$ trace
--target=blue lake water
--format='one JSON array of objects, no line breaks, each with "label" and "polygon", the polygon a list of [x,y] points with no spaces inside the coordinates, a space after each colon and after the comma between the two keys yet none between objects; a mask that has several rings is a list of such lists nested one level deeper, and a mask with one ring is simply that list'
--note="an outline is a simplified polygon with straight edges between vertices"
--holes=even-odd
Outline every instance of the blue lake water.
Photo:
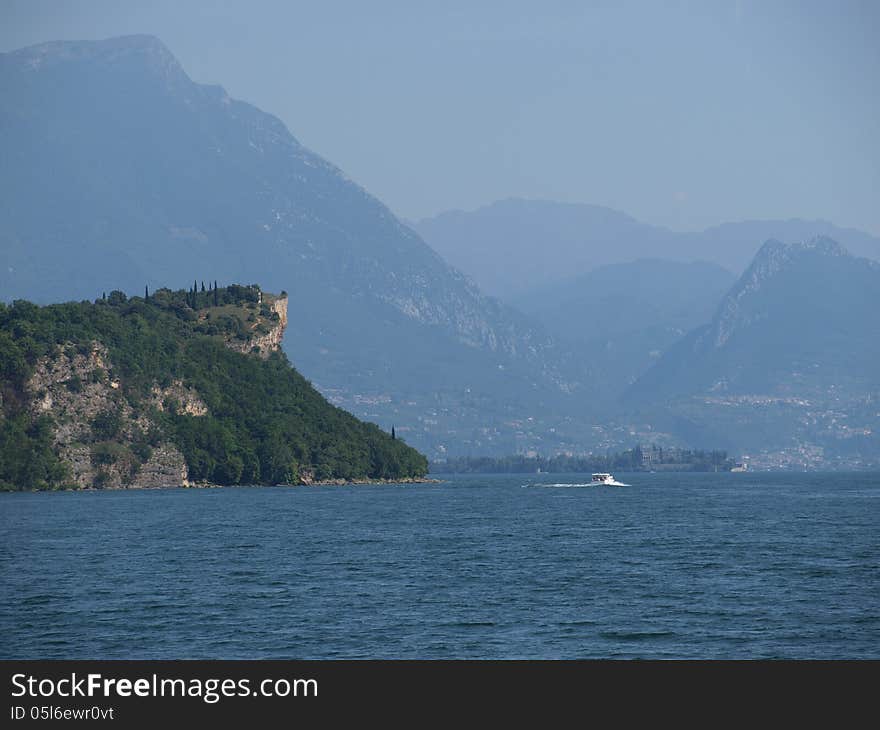
[{"label": "blue lake water", "polygon": [[1,494],[0,499],[0,658],[560,658],[631,657],[658,658],[879,658],[880,650],[880,474],[633,474],[619,476],[630,488],[522,486],[526,483],[582,483],[577,475],[460,476],[438,485],[268,488]]}]

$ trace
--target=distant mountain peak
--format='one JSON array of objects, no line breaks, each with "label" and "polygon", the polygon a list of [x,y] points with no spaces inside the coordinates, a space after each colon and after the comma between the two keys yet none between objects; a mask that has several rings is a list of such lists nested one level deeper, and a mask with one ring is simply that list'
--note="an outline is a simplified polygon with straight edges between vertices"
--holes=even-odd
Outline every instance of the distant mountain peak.
[{"label": "distant mountain peak", "polygon": [[804,256],[811,255],[834,257],[850,257],[849,252],[837,242],[827,236],[817,236],[807,241],[787,244],[774,239],[767,240],[761,247],[749,267],[723,301],[717,313],[710,333],[713,346],[718,348],[724,345],[738,326],[742,324],[742,302],[765,285],[779,273]]},{"label": "distant mountain peak", "polygon": [[102,40],[62,41],[52,41],[26,47],[4,54],[9,58],[19,61],[36,70],[50,64],[80,59],[97,59],[112,60],[121,56],[139,54],[160,62],[166,66],[174,66],[182,70],[176,58],[160,39],[151,35],[129,35]]},{"label": "distant mountain peak", "polygon": [[842,256],[850,255],[848,251],[836,241],[826,236],[817,236],[803,242],[783,243],[776,239],[770,239],[765,242],[756,254],[753,264],[760,263],[766,259],[777,259],[782,256],[786,261],[807,252],[812,252],[824,255]]},{"label": "distant mountain peak", "polygon": [[124,74],[138,73],[153,78],[168,89],[191,90],[195,85],[174,55],[160,39],[151,35],[130,35],[101,40],[63,41],[53,41],[24,48],[0,55],[0,63],[21,74],[48,72],[60,66],[75,67],[81,65],[93,68],[118,69]]},{"label": "distant mountain peak", "polygon": [[795,243],[783,243],[775,239],[771,239],[765,242],[755,256],[751,264],[741,278],[741,285],[747,289],[759,285],[787,266],[793,261],[805,255],[813,254],[824,256],[850,256],[849,252],[837,242],[826,236],[817,236],[807,241]]}]

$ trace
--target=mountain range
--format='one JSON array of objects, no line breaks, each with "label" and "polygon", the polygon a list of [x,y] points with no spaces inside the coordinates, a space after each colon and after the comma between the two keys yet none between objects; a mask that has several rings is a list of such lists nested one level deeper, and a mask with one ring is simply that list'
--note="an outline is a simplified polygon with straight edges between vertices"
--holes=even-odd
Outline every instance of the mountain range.
[{"label": "mountain range", "polygon": [[[879,455],[871,413],[876,412],[875,347],[861,340],[875,334],[876,270],[880,239],[820,221],[762,221],[728,224],[697,233],[680,233],[645,224],[610,208],[508,199],[471,213],[448,212],[410,226],[330,163],[303,146],[276,117],[228,96],[221,87],[194,83],[162,42],[148,35],[98,41],[52,42],[0,55],[0,300],[93,300],[112,287],[135,295],[159,285],[189,286],[193,280],[254,283],[288,294],[289,321],[283,348],[295,366],[332,403],[398,434],[433,459],[455,454],[582,453],[653,443],[790,452],[808,443],[828,454]],[[761,416],[769,397],[774,418]],[[840,430],[848,417],[854,431]]]},{"label": "mountain range", "polygon": [[555,340],[514,310],[482,293],[470,280],[448,264],[382,204],[329,163],[300,144],[277,118],[229,97],[222,88],[194,83],[166,47],[151,36],[132,36],[101,41],[48,43],[0,55],[2,166],[0,180],[0,298],[8,301],[24,297],[43,302],[95,298],[111,283],[130,293],[173,281],[186,286],[191,280],[258,281],[268,288],[289,291],[292,315],[286,350],[296,364],[334,403],[397,430],[418,447],[444,450],[448,433],[479,448],[481,432],[496,438],[495,424],[520,418],[590,384],[578,362],[561,351]]},{"label": "mountain range", "polygon": [[[684,262],[704,261],[714,263],[736,274],[743,272],[764,240],[776,239],[789,244],[821,235],[834,239],[856,255],[880,260],[880,239],[858,230],[838,227],[826,221],[786,220],[747,221],[724,224],[698,232],[678,232],[641,222],[624,213],[600,206],[513,198],[495,202],[472,211],[447,211],[414,223],[415,228],[429,244],[453,265],[465,272],[488,293],[506,300],[512,300],[538,288],[545,288],[609,264],[627,263],[639,259],[660,258]],[[496,265],[501,259],[506,263],[502,268]]]}]

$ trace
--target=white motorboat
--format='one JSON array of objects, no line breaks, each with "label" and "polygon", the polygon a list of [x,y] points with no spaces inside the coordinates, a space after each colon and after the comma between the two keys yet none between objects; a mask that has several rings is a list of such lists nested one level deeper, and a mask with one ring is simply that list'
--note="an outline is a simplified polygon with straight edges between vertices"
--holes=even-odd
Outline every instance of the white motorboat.
[{"label": "white motorboat", "polygon": [[616,481],[611,473],[593,473],[591,479],[591,483],[596,486],[600,485],[615,486],[630,486],[623,483]]}]

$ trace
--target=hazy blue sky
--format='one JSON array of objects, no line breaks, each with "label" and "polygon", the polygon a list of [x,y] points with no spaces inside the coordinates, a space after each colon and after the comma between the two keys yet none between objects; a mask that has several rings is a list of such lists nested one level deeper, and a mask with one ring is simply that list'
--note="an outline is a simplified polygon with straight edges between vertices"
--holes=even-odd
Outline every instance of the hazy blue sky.
[{"label": "hazy blue sky", "polygon": [[790,217],[822,218],[880,233],[880,2],[773,2],[769,0],[714,2],[381,2],[199,2],[178,0],[61,2],[0,0],[0,51],[55,39],[87,39],[134,33],[154,33],[165,42],[196,81],[222,84],[228,92],[279,116],[302,142],[332,161],[403,216],[414,219],[450,208],[473,208],[501,197],[520,196],[609,205],[649,222],[687,229],[747,218]]}]

